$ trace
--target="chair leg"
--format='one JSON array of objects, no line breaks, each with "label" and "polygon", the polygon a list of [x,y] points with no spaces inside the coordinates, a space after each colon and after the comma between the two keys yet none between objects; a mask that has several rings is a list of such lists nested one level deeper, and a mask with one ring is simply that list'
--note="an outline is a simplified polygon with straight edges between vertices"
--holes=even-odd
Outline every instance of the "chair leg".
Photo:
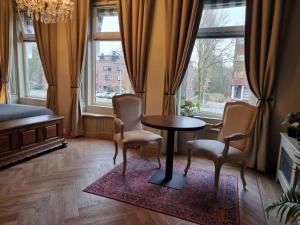
[{"label": "chair leg", "polygon": [[184,171],[184,174],[187,175],[187,173],[190,167],[191,161],[191,156],[192,150],[188,148],[187,151],[187,163],[186,167]]},{"label": "chair leg", "polygon": [[115,153],[113,157],[113,163],[115,164],[116,163],[116,159],[118,152],[118,143],[116,142],[114,142],[115,148]]},{"label": "chair leg", "polygon": [[161,163],[160,159],[162,147],[162,140],[158,142],[158,149],[157,158],[159,166],[159,170],[161,167]]},{"label": "chair leg", "polygon": [[219,183],[220,169],[221,171],[222,164],[219,164],[215,162],[215,169],[214,184],[214,191],[215,195],[217,195]]},{"label": "chair leg", "polygon": [[242,162],[241,167],[241,173],[240,174],[243,185],[244,190],[246,190],[246,189],[247,181],[246,183],[244,172],[245,174],[245,170],[247,166],[246,162]]},{"label": "chair leg", "polygon": [[122,175],[125,176],[127,163],[127,148],[125,147],[123,147],[123,168]]}]

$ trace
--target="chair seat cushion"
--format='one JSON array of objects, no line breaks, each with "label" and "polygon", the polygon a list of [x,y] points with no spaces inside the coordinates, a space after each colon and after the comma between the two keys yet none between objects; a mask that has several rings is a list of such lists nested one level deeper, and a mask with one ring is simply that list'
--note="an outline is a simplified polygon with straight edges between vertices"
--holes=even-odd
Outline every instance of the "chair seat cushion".
[{"label": "chair seat cushion", "polygon": [[[223,155],[222,155],[225,145],[224,143],[219,141],[213,140],[207,140],[203,139],[205,140],[198,140],[188,141],[188,148],[192,150],[193,154],[198,155],[211,160],[216,160],[223,159]],[[241,160],[245,160],[247,156],[244,152],[231,146],[230,145],[228,153],[228,157],[224,160],[232,162],[231,161],[235,162]]]},{"label": "chair seat cushion", "polygon": [[161,140],[163,138],[159,135],[155,134],[155,133],[143,130],[136,130],[132,131],[125,131],[124,133],[124,137],[121,141],[121,137],[120,133],[114,135],[114,141],[120,142],[127,143],[137,144],[150,142],[157,141]]}]

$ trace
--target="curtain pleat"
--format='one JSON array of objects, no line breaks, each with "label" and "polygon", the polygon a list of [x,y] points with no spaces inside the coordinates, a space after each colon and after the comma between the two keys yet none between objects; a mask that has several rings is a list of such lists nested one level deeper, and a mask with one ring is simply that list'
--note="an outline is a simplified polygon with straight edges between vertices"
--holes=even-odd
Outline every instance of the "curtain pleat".
[{"label": "curtain pleat", "polygon": [[47,107],[57,113],[57,55],[57,24],[47,24],[43,23],[39,20],[40,21],[33,20],[35,35],[39,53],[44,72],[48,85],[47,95],[46,106]]},{"label": "curtain pleat", "polygon": [[0,3],[0,103],[10,103],[9,83],[10,77],[10,66],[12,54],[12,22],[13,18],[12,9],[12,1],[10,0],[1,0]]},{"label": "curtain pleat", "polygon": [[165,73],[164,98],[163,113],[165,115],[175,115],[176,113],[175,95],[184,77],[192,52],[198,31],[203,8],[203,0],[166,0],[165,14],[166,26],[166,57],[167,57]]},{"label": "curtain pleat", "polygon": [[129,77],[133,88],[136,94],[142,97],[143,101],[143,106],[145,106],[145,92],[146,74],[147,66],[149,58],[148,53],[149,53],[148,49],[150,44],[152,25],[153,16],[153,12],[155,1],[153,0],[118,0],[118,14],[120,27],[120,31],[122,40],[122,44],[126,65]]},{"label": "curtain pleat", "polygon": [[258,104],[259,108],[253,143],[254,143],[249,166],[257,169],[261,171],[266,171],[268,151],[268,139],[270,118],[270,114],[272,107],[274,84],[278,69],[279,46],[280,32],[282,25],[281,19],[282,20],[284,1],[282,0],[247,0],[246,5],[245,49],[245,61],[247,78],[250,88],[258,99]]},{"label": "curtain pleat", "polygon": [[84,60],[86,49],[87,39],[88,21],[90,1],[88,0],[74,0],[74,7],[73,18],[65,24],[68,47],[69,67],[70,71],[71,85],[71,97],[72,101],[71,106],[71,136],[74,137],[79,136],[84,134],[83,126],[83,122],[81,112],[80,95],[81,91],[80,90],[82,78]]}]

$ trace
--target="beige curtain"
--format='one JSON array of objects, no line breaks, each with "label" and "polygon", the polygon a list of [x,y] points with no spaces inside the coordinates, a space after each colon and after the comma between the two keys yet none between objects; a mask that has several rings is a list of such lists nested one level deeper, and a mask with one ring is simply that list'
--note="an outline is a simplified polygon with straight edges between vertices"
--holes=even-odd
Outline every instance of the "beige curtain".
[{"label": "beige curtain", "polygon": [[80,89],[82,77],[84,59],[85,55],[87,40],[88,21],[90,0],[74,0],[74,15],[72,19],[65,24],[68,47],[69,67],[70,71],[71,85],[71,96],[72,100],[71,111],[71,136],[74,137],[79,136],[84,134],[83,127],[83,123],[81,114],[80,95]]},{"label": "beige curtain", "polygon": [[149,57],[148,56],[148,50],[150,42],[152,25],[153,17],[153,12],[155,1],[153,0],[118,0],[118,13],[123,50],[128,73],[131,83],[136,94],[144,98],[145,100],[145,94],[146,72]]},{"label": "beige curtain", "polygon": [[277,60],[278,56],[279,42],[284,0],[248,0],[246,7],[246,23],[245,46],[245,57],[246,71],[249,84],[252,91],[258,99],[259,109],[257,122],[254,137],[254,145],[249,166],[257,169],[261,171],[266,171],[268,151],[268,139],[269,129],[270,113],[272,105],[272,97],[275,78],[277,74]]},{"label": "beige curtain", "polygon": [[164,96],[163,115],[175,115],[176,113],[175,94],[179,87],[182,81],[188,65],[196,38],[202,13],[203,5],[203,0],[166,0],[165,14],[166,26],[166,50],[167,54],[165,74]]},{"label": "beige curtain", "polygon": [[11,55],[12,43],[11,41],[12,37],[12,21],[13,17],[12,10],[12,1],[10,0],[1,0],[0,3],[0,103],[8,103],[10,102],[9,91],[9,87],[10,71],[9,71]]},{"label": "beige curtain", "polygon": [[33,20],[33,22],[38,49],[45,76],[48,84],[47,97],[46,106],[50,109],[57,113],[57,59],[57,24],[46,24],[39,21]]}]

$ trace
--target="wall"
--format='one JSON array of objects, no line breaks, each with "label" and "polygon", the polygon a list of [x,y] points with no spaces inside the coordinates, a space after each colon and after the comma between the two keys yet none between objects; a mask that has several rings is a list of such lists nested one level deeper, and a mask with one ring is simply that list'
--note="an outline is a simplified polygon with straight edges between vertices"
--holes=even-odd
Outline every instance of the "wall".
[{"label": "wall", "polygon": [[288,112],[293,112],[297,111],[300,112],[300,91],[299,87],[300,83],[300,27],[299,23],[300,19],[300,1],[286,1],[287,3],[284,21],[285,26],[283,32],[282,47],[281,45],[282,54],[279,63],[279,74],[275,89],[275,99],[270,128],[270,145],[269,170],[273,171],[277,162],[278,151],[279,149],[280,137],[279,132],[286,130],[280,125]]},{"label": "wall", "polygon": [[114,124],[112,116],[106,115],[87,113],[85,113],[83,117],[84,121],[84,124],[85,136],[90,137],[102,139],[112,140],[113,139],[114,131]]},{"label": "wall", "polygon": [[164,37],[165,24],[162,18],[163,18],[164,9],[165,5],[164,1],[157,0],[156,3],[153,18],[153,25],[152,36],[150,45],[149,50],[150,63],[148,64],[147,73],[147,86],[146,109],[146,114],[161,114],[163,105],[164,81],[165,59],[165,35]]}]

